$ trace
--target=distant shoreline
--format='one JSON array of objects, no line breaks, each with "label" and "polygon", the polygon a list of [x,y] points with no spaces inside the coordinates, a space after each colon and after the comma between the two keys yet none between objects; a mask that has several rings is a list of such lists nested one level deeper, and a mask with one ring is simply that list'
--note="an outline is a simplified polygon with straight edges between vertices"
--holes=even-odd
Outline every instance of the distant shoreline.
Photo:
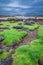
[{"label": "distant shoreline", "polygon": [[23,20],[26,19],[24,20],[29,19],[31,20],[32,19],[39,19],[43,20],[43,16],[42,15],[38,16],[40,15],[36,16],[2,16],[1,14],[0,19],[0,21],[4,21],[11,20]]},{"label": "distant shoreline", "polygon": [[[12,17],[19,16],[23,16],[21,15],[0,15],[0,17]],[[23,17],[31,17],[29,16],[34,17],[43,17],[43,15],[28,15]]]}]

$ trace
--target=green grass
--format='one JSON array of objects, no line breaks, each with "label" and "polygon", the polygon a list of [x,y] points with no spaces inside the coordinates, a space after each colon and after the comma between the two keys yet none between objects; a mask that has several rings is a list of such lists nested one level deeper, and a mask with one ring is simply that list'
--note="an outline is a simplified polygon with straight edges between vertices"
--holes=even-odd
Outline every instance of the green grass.
[{"label": "green grass", "polygon": [[0,32],[0,36],[3,36],[4,38],[4,39],[3,43],[8,46],[11,46],[12,44],[12,42],[20,42],[25,35],[27,35],[27,32],[23,31],[19,32],[15,29],[9,29],[11,30],[6,30],[2,32]]},{"label": "green grass", "polygon": [[[21,23],[23,27],[29,29],[30,30],[34,30],[40,26],[38,25],[40,24],[36,23],[31,26],[32,25],[25,25],[24,22],[20,21],[19,22],[15,21],[9,21],[3,22],[3,21],[0,23],[4,25],[0,25],[0,29],[1,28],[9,27],[10,29],[14,26],[18,26],[19,24],[20,23]],[[8,26],[7,27],[7,25],[8,25]]]},{"label": "green grass", "polygon": [[[0,28],[4,28],[7,27],[12,28],[14,26],[18,24],[18,22],[10,23],[13,21],[9,21],[3,22],[4,21],[0,22],[0,23],[4,25],[0,25]],[[9,26],[7,26],[7,25],[8,25]]]},{"label": "green grass", "polygon": [[4,50],[3,48],[2,53],[0,53],[0,60],[4,60],[8,57],[12,55],[10,54],[15,52],[14,51],[13,49],[10,49],[8,53],[8,50],[7,52],[5,48]]},{"label": "green grass", "polygon": [[22,46],[16,49],[16,52],[13,56],[13,61],[14,59],[13,64],[14,65],[38,65],[38,63],[36,62],[38,62],[37,58],[38,58],[37,54],[29,45],[25,45],[23,46]]},{"label": "green grass", "polygon": [[0,54],[0,60],[4,60],[5,59],[10,55],[9,52],[5,51],[7,50],[2,50],[4,51]]},{"label": "green grass", "polygon": [[[40,40],[41,39],[36,39],[38,40],[35,40],[30,43],[30,47],[37,53],[38,59],[43,60],[43,42],[41,45]],[[35,55],[35,54],[34,53],[34,55]]]},{"label": "green grass", "polygon": [[29,29],[30,30],[34,30],[39,27],[39,24],[37,23],[33,24],[32,26],[30,25],[24,25],[24,27]]},{"label": "green grass", "polygon": [[38,30],[38,38],[40,39],[40,43],[43,43],[43,26],[40,26]]},{"label": "green grass", "polygon": [[43,60],[43,44],[40,43],[39,39],[33,41],[29,44],[31,45],[25,45],[20,47],[16,49],[16,51],[14,55],[12,55],[14,60],[13,63],[13,65],[38,65],[38,60],[40,60],[38,59]]},{"label": "green grass", "polygon": [[[40,26],[38,30],[38,39],[37,40],[34,40],[30,43],[30,45],[24,45],[24,46],[22,46],[16,49],[16,51],[15,54],[12,55],[14,61],[13,61],[13,65],[38,65],[38,60],[43,60],[43,42],[42,41],[43,41],[43,26]],[[41,39],[42,39],[42,40]],[[40,42],[41,41],[41,42]]]},{"label": "green grass", "polygon": [[43,38],[43,26],[40,26],[38,30],[38,36],[39,38]]}]

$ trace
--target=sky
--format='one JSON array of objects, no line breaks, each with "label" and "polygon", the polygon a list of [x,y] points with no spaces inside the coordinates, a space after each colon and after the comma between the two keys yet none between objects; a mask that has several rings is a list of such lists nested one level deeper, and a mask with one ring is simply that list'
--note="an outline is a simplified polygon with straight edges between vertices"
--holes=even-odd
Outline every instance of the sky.
[{"label": "sky", "polygon": [[24,16],[25,14],[25,16],[32,15],[43,15],[43,0],[0,0],[0,15],[8,15],[12,16],[16,15],[20,15]]}]

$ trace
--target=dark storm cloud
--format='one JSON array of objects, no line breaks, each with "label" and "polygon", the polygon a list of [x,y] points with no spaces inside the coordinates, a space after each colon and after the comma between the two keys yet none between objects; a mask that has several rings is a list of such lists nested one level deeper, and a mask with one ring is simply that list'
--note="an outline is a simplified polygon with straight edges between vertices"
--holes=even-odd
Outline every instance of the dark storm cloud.
[{"label": "dark storm cloud", "polygon": [[18,14],[25,15],[43,15],[43,0],[0,0],[0,16],[1,14],[4,15],[9,15],[7,14],[12,15]]}]

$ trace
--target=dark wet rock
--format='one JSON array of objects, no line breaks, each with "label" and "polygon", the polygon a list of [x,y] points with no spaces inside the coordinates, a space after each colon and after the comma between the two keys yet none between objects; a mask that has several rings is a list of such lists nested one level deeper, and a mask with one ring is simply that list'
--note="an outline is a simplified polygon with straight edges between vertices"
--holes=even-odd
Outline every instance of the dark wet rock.
[{"label": "dark wet rock", "polygon": [[38,64],[41,65],[43,65],[43,60],[38,60]]},{"label": "dark wet rock", "polygon": [[31,24],[35,24],[34,20],[33,22],[32,20]]},{"label": "dark wet rock", "polygon": [[29,29],[25,28],[23,28],[23,31],[29,32]]},{"label": "dark wet rock", "polygon": [[13,26],[13,28],[20,29],[24,28],[22,27],[24,26]]},{"label": "dark wet rock", "polygon": [[3,50],[1,48],[0,50],[0,54],[2,54]]},{"label": "dark wet rock", "polygon": [[31,25],[31,22],[25,22],[25,25]]},{"label": "dark wet rock", "polygon": [[0,65],[12,65],[13,59],[10,57],[8,57],[4,60],[0,60]]},{"label": "dark wet rock", "polygon": [[0,41],[1,43],[4,39],[1,35],[0,37]]},{"label": "dark wet rock", "polygon": [[8,53],[11,48],[12,50],[12,47],[7,47],[5,48],[7,52],[8,50]]},{"label": "dark wet rock", "polygon": [[12,65],[13,59],[11,57],[7,57],[7,59],[5,61],[5,65]]},{"label": "dark wet rock", "polygon": [[5,65],[5,61],[4,60],[0,60],[0,65]]},{"label": "dark wet rock", "polygon": [[13,47],[20,45],[16,42],[13,42],[12,48]]}]

